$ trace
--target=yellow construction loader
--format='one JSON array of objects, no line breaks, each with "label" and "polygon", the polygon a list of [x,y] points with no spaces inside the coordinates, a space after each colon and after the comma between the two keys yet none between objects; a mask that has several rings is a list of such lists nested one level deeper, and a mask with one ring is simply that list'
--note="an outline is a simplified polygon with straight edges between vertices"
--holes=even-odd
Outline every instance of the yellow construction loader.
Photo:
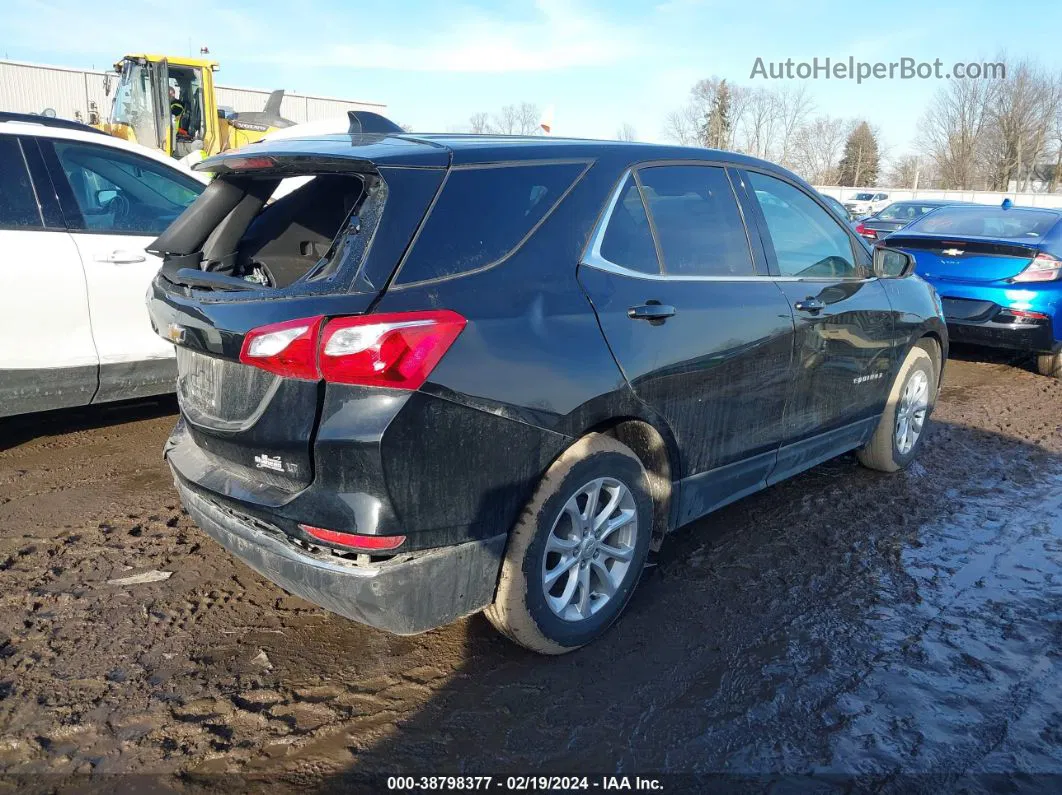
[{"label": "yellow construction loader", "polygon": [[118,78],[109,116],[105,119],[90,119],[90,123],[109,134],[161,150],[176,158],[205,157],[258,140],[268,133],[295,124],[279,115],[284,90],[273,91],[262,111],[227,114],[218,107],[213,76],[219,64],[212,60],[145,54],[125,55],[115,66]]}]

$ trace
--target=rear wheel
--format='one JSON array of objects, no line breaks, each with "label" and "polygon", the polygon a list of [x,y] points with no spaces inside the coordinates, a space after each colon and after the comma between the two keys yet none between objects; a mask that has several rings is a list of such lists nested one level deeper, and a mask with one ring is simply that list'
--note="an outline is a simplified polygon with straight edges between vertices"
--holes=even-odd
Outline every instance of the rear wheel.
[{"label": "rear wheel", "polygon": [[486,611],[487,618],[501,632],[520,645],[544,654],[561,654],[579,648],[603,634],[625,609],[645,565],[652,530],[653,508],[647,476],[638,458],[626,447],[610,437],[592,433],[572,446],[551,465],[510,535],[494,603]]},{"label": "rear wheel", "polygon": [[1041,354],[1037,356],[1037,370],[1042,375],[1062,379],[1062,350],[1051,354]]},{"label": "rear wheel", "polygon": [[917,455],[924,438],[927,424],[936,397],[938,377],[934,361],[926,346],[933,343],[922,342],[913,347],[902,365],[890,393],[884,412],[870,441],[856,452],[858,459],[865,467],[887,472],[895,472],[908,466]]}]

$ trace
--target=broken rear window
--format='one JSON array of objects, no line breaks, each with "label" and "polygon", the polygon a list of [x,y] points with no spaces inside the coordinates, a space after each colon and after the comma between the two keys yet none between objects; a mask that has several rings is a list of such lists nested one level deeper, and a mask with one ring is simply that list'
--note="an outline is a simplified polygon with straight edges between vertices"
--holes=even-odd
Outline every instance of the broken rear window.
[{"label": "broken rear window", "polygon": [[396,283],[406,284],[456,275],[486,267],[509,255],[548,214],[586,168],[586,163],[533,163],[499,166],[455,168],[448,175],[437,203],[418,234],[413,248],[402,265]]}]

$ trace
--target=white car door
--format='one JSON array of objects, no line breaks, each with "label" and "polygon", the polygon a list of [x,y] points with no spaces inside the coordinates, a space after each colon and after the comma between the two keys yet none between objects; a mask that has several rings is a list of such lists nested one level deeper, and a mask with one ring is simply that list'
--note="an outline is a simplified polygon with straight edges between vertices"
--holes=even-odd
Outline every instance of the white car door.
[{"label": "white car door", "polygon": [[54,196],[43,195],[38,200],[21,146],[24,139],[39,162],[34,139],[0,133],[0,342],[0,416],[88,404],[96,393],[98,360],[91,332],[85,278],[77,248],[64,228]]},{"label": "white car door", "polygon": [[152,331],[144,298],[162,262],[144,249],[201,193],[204,185],[168,164],[126,150],[79,141],[54,139],[49,142],[54,150],[53,169],[61,172],[52,178],[63,182],[60,199],[84,268],[93,335],[100,360],[100,389],[95,402],[156,394],[173,390],[176,373],[173,346]]}]

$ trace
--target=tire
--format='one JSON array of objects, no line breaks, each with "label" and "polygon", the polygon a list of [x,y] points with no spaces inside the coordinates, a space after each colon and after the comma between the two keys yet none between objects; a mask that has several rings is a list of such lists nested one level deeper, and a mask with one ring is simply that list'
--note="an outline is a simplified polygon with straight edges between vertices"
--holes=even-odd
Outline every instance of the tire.
[{"label": "tire", "polygon": [[1062,379],[1062,350],[1051,354],[1041,354],[1037,356],[1037,371],[1042,375],[1055,378]]},{"label": "tire", "polygon": [[[889,395],[884,412],[869,442],[855,453],[861,464],[868,468],[885,472],[895,472],[905,468],[916,458],[926,435],[929,418],[933,408],[937,391],[938,374],[934,361],[926,346],[933,343],[920,342],[910,350],[900,369]],[[912,395],[917,389],[917,382],[924,378],[925,406],[921,414],[921,421],[917,425],[917,433],[909,447],[903,448],[900,442],[900,412],[905,404],[905,393],[911,385]],[[907,427],[913,428],[915,418],[911,418]]]},{"label": "tire", "polygon": [[[649,549],[654,513],[647,475],[635,453],[614,439],[596,433],[580,439],[550,466],[510,534],[494,601],[484,613],[496,629],[518,644],[542,654],[558,655],[578,649],[602,635],[624,610],[642,573]],[[601,507],[600,499],[616,500],[616,508],[601,521],[611,519],[616,528],[595,541],[584,535],[572,512],[565,510],[574,498],[576,511],[585,514],[587,505],[578,501],[596,488],[599,519],[608,505]],[[629,560],[607,557],[606,549],[629,555]],[[556,579],[547,587],[546,574],[556,574]],[[606,597],[606,575],[613,591]],[[560,552],[557,544],[576,544]],[[559,614],[566,593],[570,601]],[[584,581],[589,583],[584,601]]]}]

